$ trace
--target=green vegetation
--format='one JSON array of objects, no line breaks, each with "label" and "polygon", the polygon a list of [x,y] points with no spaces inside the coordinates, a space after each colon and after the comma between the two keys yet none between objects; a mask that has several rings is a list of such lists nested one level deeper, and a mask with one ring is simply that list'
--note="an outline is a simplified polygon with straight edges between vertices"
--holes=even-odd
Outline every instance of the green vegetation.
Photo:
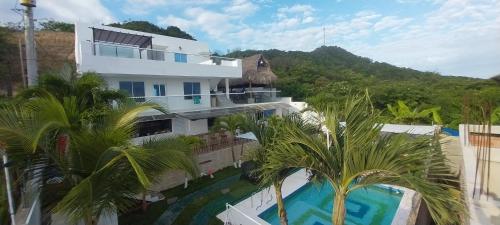
[{"label": "green vegetation", "polygon": [[63,32],[69,32],[73,33],[75,28],[74,24],[62,22],[60,21],[51,20],[47,20],[49,21],[44,21],[39,23],[42,31],[46,31]]},{"label": "green vegetation", "polygon": [[[268,156],[277,148],[281,147],[279,142],[284,138],[285,132],[281,132],[288,126],[293,126],[302,130],[307,135],[313,135],[317,129],[313,125],[306,123],[301,118],[301,116],[297,114],[292,114],[284,117],[273,117],[269,118],[264,121],[254,118],[251,119],[248,126],[249,130],[254,133],[260,145],[254,151],[250,153],[249,158],[257,165],[257,169],[253,172],[259,174],[267,165]],[[278,212],[280,219],[281,225],[287,225],[288,221],[283,199],[282,194],[282,186],[285,179],[290,173],[292,170],[289,168],[285,168],[281,170],[274,170],[265,174],[267,176],[260,177],[260,185],[263,187],[273,185],[275,190],[277,202]]]},{"label": "green vegetation", "polygon": [[396,67],[386,63],[374,62],[367,58],[357,56],[339,47],[323,46],[311,52],[270,50],[258,51],[254,50],[238,51],[229,54],[226,56],[239,58],[261,53],[269,60],[274,73],[279,77],[277,87],[282,91],[281,96],[290,96],[297,100],[305,100],[313,105],[324,104],[341,101],[350,93],[357,93],[368,89],[375,107],[383,112],[383,116],[391,116],[386,107],[390,104],[394,105],[400,100],[405,102],[411,108],[415,108],[419,111],[426,108],[441,107],[440,112],[444,126],[456,127],[461,120],[463,96],[469,92],[485,92],[492,91],[496,93],[496,101],[500,101],[500,89],[497,83],[491,80],[449,76],[442,76],[433,72],[421,72],[413,69]]},{"label": "green vegetation", "polygon": [[431,121],[436,124],[443,124],[440,115],[439,116],[440,107],[434,107],[417,111],[417,109],[412,110],[407,106],[405,102],[401,101],[397,101],[397,106],[388,105],[388,111],[392,114],[393,118],[392,121],[396,123],[411,124],[417,124],[428,123]]},{"label": "green vegetation", "polygon": [[[121,23],[112,23],[107,25],[110,26],[126,29],[156,34],[174,37],[186,39],[191,40],[196,40],[193,36],[186,32],[175,26],[167,26],[165,29],[152,23],[147,21],[125,21]],[[42,31],[67,32],[73,33],[75,28],[74,23],[68,23],[60,21],[50,20],[39,22],[41,32]],[[18,30],[18,28],[10,26],[12,28]]]},{"label": "green vegetation", "polygon": [[124,21],[126,22],[118,23],[113,23],[108,25],[110,26],[139,31],[156,34],[168,36],[181,38],[191,40],[197,40],[194,37],[175,26],[168,26],[167,28],[163,28],[151,23],[147,21]]},{"label": "green vegetation", "polygon": [[[212,128],[212,132],[230,132],[231,148],[232,158],[234,166],[236,169],[238,167],[238,163],[235,156],[234,148],[234,144],[236,139],[236,135],[238,131],[243,133],[246,128],[246,123],[247,119],[245,115],[243,114],[233,114],[235,115],[231,115],[222,117],[217,117]],[[242,154],[243,152],[243,147],[242,145],[241,152]],[[241,159],[239,159],[240,164],[241,163]]]},{"label": "green vegetation", "polygon": [[[306,168],[313,174],[313,178],[330,183],[335,192],[334,205],[332,215],[332,224],[343,225],[345,221],[345,201],[351,191],[376,184],[390,184],[410,188],[421,194],[435,222],[440,225],[459,223],[461,219],[455,215],[461,215],[465,210],[459,190],[440,181],[453,179],[453,175],[449,171],[436,139],[429,137],[413,138],[406,134],[381,135],[380,114],[373,109],[368,95],[362,96],[347,96],[345,102],[341,105],[333,105],[329,110],[317,113],[322,116],[323,124],[328,129],[328,134],[310,135],[299,126],[288,124],[280,130],[285,134],[278,136],[277,147],[270,151],[264,164],[262,177],[272,179],[279,170],[295,168]],[[347,122],[343,126],[342,121]]]},{"label": "green vegetation", "polygon": [[[196,179],[190,182],[188,188],[184,189],[183,184],[161,193],[165,196],[165,200],[159,201],[151,204],[148,210],[144,212],[139,210],[122,214],[119,218],[119,225],[147,225],[152,224],[171,206],[167,204],[167,199],[176,197],[178,201],[189,194],[210,186],[230,177],[240,175],[241,170],[232,167],[228,167],[215,173],[213,179],[207,176]],[[245,180],[239,180],[227,187],[230,191],[224,195],[220,189],[209,193],[203,197],[188,204],[174,222],[175,225],[183,225],[190,224],[194,216],[210,203],[210,220],[207,224],[223,224],[215,216],[224,210],[226,202],[233,203],[242,199],[257,190],[258,187]]]},{"label": "green vegetation", "polygon": [[193,147],[181,139],[172,138],[149,140],[139,147],[129,141],[135,133],[138,113],[153,109],[164,111],[160,106],[148,103],[137,105],[121,101],[117,108],[111,107],[110,100],[119,100],[121,95],[101,89],[104,81],[92,74],[84,74],[81,78],[67,80],[60,76],[46,75],[37,87],[26,90],[16,99],[0,108],[0,143],[5,144],[6,152],[16,163],[14,171],[19,171],[36,166],[48,167],[56,173],[60,183],[51,185],[47,184],[43,202],[49,210],[66,215],[70,223],[81,221],[88,225],[97,224],[100,215],[117,211],[124,211],[135,203],[134,197],[148,188],[158,179],[159,175],[169,169],[181,169],[195,177],[198,173],[191,151]]}]

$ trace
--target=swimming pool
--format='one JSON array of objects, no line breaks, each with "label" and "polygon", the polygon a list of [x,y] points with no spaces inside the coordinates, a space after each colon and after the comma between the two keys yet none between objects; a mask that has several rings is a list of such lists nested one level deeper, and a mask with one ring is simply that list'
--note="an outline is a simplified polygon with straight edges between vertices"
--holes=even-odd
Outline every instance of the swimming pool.
[{"label": "swimming pool", "polygon": [[[400,202],[404,192],[380,186],[372,186],[368,188],[356,190],[349,194],[346,204],[346,225],[390,225],[398,208]],[[319,184],[308,183],[297,190],[285,198],[285,207],[287,211],[289,224],[320,225],[324,225],[331,224],[331,216],[333,204],[332,200],[334,193],[329,183]],[[275,205],[260,214],[258,216],[273,225],[279,225],[279,218],[277,214],[277,206]]]}]

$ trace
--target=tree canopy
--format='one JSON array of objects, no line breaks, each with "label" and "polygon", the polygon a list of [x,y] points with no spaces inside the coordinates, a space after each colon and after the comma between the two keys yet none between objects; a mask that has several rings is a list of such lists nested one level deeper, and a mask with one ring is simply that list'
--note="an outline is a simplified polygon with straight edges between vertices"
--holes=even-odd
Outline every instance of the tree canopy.
[{"label": "tree canopy", "polygon": [[46,31],[65,32],[74,32],[74,24],[70,23],[62,22],[63,21],[47,20],[49,21],[41,22],[39,23],[42,31]]},{"label": "tree canopy", "polygon": [[[165,28],[159,26],[147,21],[126,21],[122,22],[108,24],[108,26],[138,31],[156,34],[174,37],[186,39],[191,40],[196,40],[193,36],[186,32],[175,26],[168,26]],[[65,32],[74,32],[75,25],[71,23],[67,23],[62,21],[48,20],[39,23],[40,27],[40,30],[44,31]]]},{"label": "tree canopy", "polygon": [[186,39],[191,40],[196,40],[194,37],[179,28],[175,26],[168,26],[167,28],[163,28],[151,23],[147,21],[124,21],[126,22],[118,23],[112,23],[108,25],[111,26],[126,29],[151,33],[168,36]]},{"label": "tree canopy", "polygon": [[311,104],[319,104],[342,101],[350,93],[356,93],[367,89],[376,108],[383,111],[385,116],[391,116],[387,109],[388,104],[396,105],[398,100],[404,101],[410,108],[424,108],[441,107],[440,113],[444,125],[454,127],[461,121],[461,115],[463,96],[469,92],[496,92],[496,100],[500,102],[500,87],[492,80],[455,76],[443,76],[434,72],[424,72],[408,68],[399,67],[355,55],[339,47],[333,46],[323,46],[310,52],[294,51],[284,51],[273,49],[260,51],[256,50],[236,51],[225,56],[238,58],[247,57],[259,53],[263,54],[269,61],[273,71],[278,76],[277,87],[282,91],[281,96],[292,96],[296,101],[304,100]]}]

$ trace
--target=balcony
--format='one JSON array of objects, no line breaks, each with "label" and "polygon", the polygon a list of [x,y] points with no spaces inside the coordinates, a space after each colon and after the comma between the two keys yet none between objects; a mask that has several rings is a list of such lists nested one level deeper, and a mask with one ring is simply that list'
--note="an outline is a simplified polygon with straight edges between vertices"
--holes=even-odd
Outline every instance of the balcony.
[{"label": "balcony", "polygon": [[221,92],[210,94],[211,93],[195,95],[177,95],[159,96],[129,97],[137,102],[151,102],[156,103],[164,107],[171,112],[184,112],[196,110],[203,110],[213,108],[233,107],[248,104],[268,103],[281,101],[281,97],[279,97],[280,91],[248,91],[240,93],[229,93],[230,98],[228,99],[225,93],[221,93]]},{"label": "balcony", "polygon": [[85,41],[80,41],[78,48],[77,63],[79,72],[93,71],[98,73],[107,74],[126,74],[149,75],[160,75],[206,77],[233,78],[241,78],[242,67],[241,60],[237,59],[222,57],[217,57],[206,54],[188,54],[168,51],[148,48],[142,48],[122,45]]}]

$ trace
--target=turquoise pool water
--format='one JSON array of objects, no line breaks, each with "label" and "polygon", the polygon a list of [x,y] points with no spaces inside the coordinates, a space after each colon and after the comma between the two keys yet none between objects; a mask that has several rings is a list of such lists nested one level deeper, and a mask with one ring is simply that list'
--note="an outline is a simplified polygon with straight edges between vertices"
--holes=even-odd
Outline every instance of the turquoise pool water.
[{"label": "turquoise pool water", "polygon": [[[368,188],[356,190],[349,194],[346,204],[346,209],[347,213],[346,220],[346,225],[390,225],[401,200],[403,194],[381,186],[372,186]],[[285,198],[285,206],[288,216],[289,224],[298,225],[326,225],[331,224],[331,216],[333,204],[333,192],[330,184],[314,184],[308,183],[290,195]],[[277,207],[275,205],[258,216],[273,225],[279,225],[279,218],[277,214]]]}]

